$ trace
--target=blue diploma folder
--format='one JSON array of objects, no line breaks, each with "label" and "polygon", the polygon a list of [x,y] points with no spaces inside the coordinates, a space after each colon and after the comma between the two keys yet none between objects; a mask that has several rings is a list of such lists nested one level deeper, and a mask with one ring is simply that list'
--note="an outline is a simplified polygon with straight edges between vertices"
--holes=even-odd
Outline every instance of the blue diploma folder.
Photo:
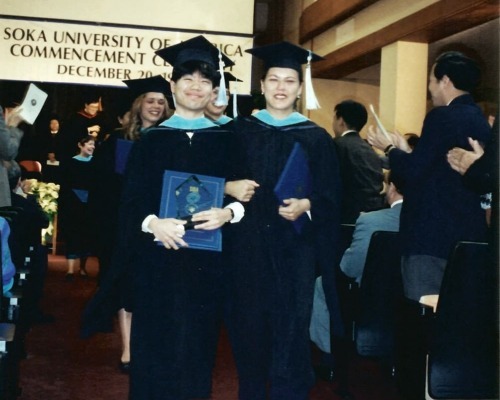
[{"label": "blue diploma folder", "polygon": [[88,192],[87,190],[77,189],[72,189],[74,193],[77,197],[80,202],[83,203],[87,203],[88,201]]},{"label": "blue diploma folder", "polygon": [[[223,200],[225,179],[211,176],[167,170],[164,174],[159,216],[161,218],[170,218],[187,219],[195,213],[209,209],[213,207],[222,208]],[[183,239],[188,244],[190,249],[200,249],[220,252],[222,249],[222,234],[220,229],[212,230],[202,230],[190,229],[185,232]],[[158,245],[163,245],[160,241]]]},{"label": "blue diploma folder", "polygon": [[115,153],[115,172],[121,175],[124,173],[128,158],[131,149],[134,141],[122,139],[117,139]]},{"label": "blue diploma folder", "polygon": [[[311,194],[312,188],[312,179],[306,154],[300,144],[296,142],[288,159],[277,183],[274,188],[274,192],[281,204],[285,199],[294,198],[301,199],[306,198]],[[305,222],[309,219],[308,215],[305,213],[292,223],[296,231],[300,233]]]}]

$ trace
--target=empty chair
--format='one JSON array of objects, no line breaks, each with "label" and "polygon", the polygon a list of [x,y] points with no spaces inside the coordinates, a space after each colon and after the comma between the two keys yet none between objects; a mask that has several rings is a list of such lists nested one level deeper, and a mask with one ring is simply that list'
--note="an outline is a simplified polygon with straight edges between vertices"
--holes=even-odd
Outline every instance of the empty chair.
[{"label": "empty chair", "polygon": [[[346,332],[346,336],[350,338],[354,342],[354,321],[358,306],[358,285],[355,279],[347,276],[338,267],[337,272],[337,288],[342,316]],[[355,224],[341,224],[341,237],[340,235],[341,245],[340,254],[342,255],[350,246],[355,228]]]},{"label": "empty chair", "polygon": [[355,325],[356,348],[359,355],[392,359],[394,355],[399,307],[403,298],[403,288],[400,265],[401,253],[399,234],[395,232],[378,231],[373,233],[371,238],[359,291],[359,310]]},{"label": "empty chair", "polygon": [[498,398],[498,277],[496,267],[488,260],[488,247],[486,243],[466,242],[459,242],[448,262],[442,284],[432,331],[429,339],[428,374],[428,393],[432,398],[447,399],[465,398],[474,399],[487,399]]}]

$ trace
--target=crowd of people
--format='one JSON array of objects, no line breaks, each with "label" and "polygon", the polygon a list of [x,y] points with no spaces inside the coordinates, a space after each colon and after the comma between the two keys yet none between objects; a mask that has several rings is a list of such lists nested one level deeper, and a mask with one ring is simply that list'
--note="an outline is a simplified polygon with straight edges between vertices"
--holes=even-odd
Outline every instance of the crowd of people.
[{"label": "crowd of people", "polygon": [[[130,376],[130,399],[178,400],[210,397],[219,330],[223,322],[228,332],[238,372],[240,400],[306,400],[315,378],[311,357],[311,334],[318,327],[311,323],[313,299],[320,298],[327,313],[319,319],[333,321],[322,340],[325,363],[335,373],[336,348],[330,348],[330,337],[344,338],[345,332],[336,281],[339,271],[361,283],[370,234],[377,230],[400,231],[403,246],[402,268],[405,297],[417,303],[423,295],[438,294],[448,258],[457,240],[486,241],[498,246],[498,140],[471,94],[480,77],[475,61],[456,51],[438,56],[429,74],[429,91],[435,108],[426,115],[420,135],[386,134],[371,126],[366,140],[359,134],[369,119],[364,105],[348,98],[333,107],[332,123],[335,137],[297,111],[304,85],[303,65],[322,58],[287,41],[247,50],[265,63],[260,85],[266,107],[249,116],[225,116],[230,81],[238,79],[225,70],[234,63],[201,35],[184,42],[157,51],[157,55],[174,67],[170,83],[160,76],[126,81],[132,99],[119,114],[120,128],[112,130],[102,117],[102,105],[98,94],[84,97],[81,109],[65,123],[51,116],[50,127],[41,140],[44,178],[61,184],[58,217],[67,260],[66,281],[73,282],[75,274],[87,279],[86,258],[94,254],[99,260],[98,286],[82,317],[82,337],[112,330],[112,318],[117,314],[123,345],[118,367]],[[12,172],[22,134],[16,109],[0,115],[0,207],[14,205],[13,193],[19,190],[19,174]],[[306,163],[293,166],[307,171],[307,189],[300,194],[278,201],[275,188],[297,143],[305,155]],[[177,186],[177,214],[164,214],[164,171],[185,172],[197,178],[189,182],[189,194],[183,198]],[[196,176],[224,178],[222,205],[201,207],[204,188]],[[192,233],[222,231],[222,251],[190,248]],[[2,246],[4,292],[10,288],[15,262],[7,261],[9,246]],[[352,242],[346,250],[341,245],[340,224],[355,224]],[[488,223],[480,195],[493,192],[493,216]],[[3,243],[9,239],[9,225],[0,217]],[[496,247],[491,261],[498,263]],[[38,220],[35,232],[45,226]]]}]

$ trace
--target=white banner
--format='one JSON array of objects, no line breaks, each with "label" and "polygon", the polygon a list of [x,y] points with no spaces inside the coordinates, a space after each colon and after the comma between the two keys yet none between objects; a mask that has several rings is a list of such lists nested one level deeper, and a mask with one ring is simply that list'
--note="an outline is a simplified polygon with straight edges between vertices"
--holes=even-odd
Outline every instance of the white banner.
[{"label": "white banner", "polygon": [[[0,80],[12,80],[87,84],[111,86],[124,86],[122,80],[143,78],[158,75],[170,78],[172,67],[156,55],[155,51],[191,38],[199,34],[160,30],[117,27],[20,20],[0,18],[1,39],[0,44]],[[244,51],[253,46],[253,39],[248,37],[206,34],[205,37],[224,52],[236,64],[230,71],[243,82],[238,84],[238,93],[249,93],[251,74],[251,55]]]}]

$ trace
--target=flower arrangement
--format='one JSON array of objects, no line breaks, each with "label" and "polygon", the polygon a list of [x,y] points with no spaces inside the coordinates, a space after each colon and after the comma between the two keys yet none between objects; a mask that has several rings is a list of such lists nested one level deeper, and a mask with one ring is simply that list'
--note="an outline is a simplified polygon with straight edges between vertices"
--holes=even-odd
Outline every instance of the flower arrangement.
[{"label": "flower arrangement", "polygon": [[53,231],[53,226],[54,216],[56,215],[58,207],[58,202],[60,185],[53,183],[49,182],[49,183],[39,181],[35,179],[30,179],[28,183],[30,187],[29,193],[34,195],[42,209],[45,212],[49,219],[49,227],[45,231],[48,235],[52,235]]}]

